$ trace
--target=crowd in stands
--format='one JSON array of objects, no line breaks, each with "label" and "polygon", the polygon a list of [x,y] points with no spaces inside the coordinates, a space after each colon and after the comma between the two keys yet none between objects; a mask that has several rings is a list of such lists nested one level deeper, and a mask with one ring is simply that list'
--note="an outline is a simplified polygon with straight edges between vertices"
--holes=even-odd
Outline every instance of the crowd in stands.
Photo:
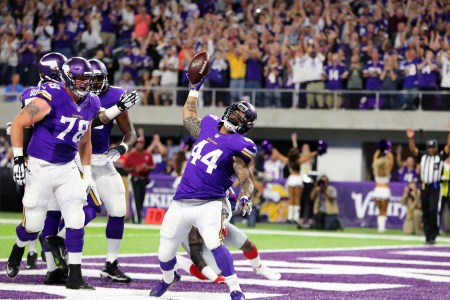
[{"label": "crowd in stands", "polygon": [[[24,86],[37,84],[36,62],[45,53],[56,51],[68,56],[95,57],[105,62],[109,69],[109,81],[132,90],[136,86],[162,86],[160,90],[143,92],[143,105],[170,105],[175,101],[181,105],[186,96],[183,94],[174,99],[173,86],[187,87],[185,74],[191,58],[199,51],[207,51],[213,58],[207,86],[215,88],[232,88],[232,92],[222,90],[216,94],[216,104],[225,105],[246,95],[244,89],[267,89],[257,97],[256,106],[279,107],[292,105],[309,108],[331,108],[335,103],[338,107],[372,108],[376,105],[388,109],[414,109],[418,105],[416,91],[450,90],[450,60],[449,33],[450,5],[449,1],[405,0],[347,0],[301,1],[173,0],[169,1],[147,0],[16,0],[0,2],[0,84],[9,85],[13,74],[18,73]],[[368,93],[339,94],[323,94],[324,90],[346,90],[404,90],[408,92],[401,97],[384,94],[379,99]],[[450,104],[442,97],[424,93],[421,100],[424,108],[437,109],[448,109]],[[204,94],[204,105],[211,105],[211,95]],[[292,90],[309,93],[292,97]],[[291,92],[286,97],[284,90]]]}]

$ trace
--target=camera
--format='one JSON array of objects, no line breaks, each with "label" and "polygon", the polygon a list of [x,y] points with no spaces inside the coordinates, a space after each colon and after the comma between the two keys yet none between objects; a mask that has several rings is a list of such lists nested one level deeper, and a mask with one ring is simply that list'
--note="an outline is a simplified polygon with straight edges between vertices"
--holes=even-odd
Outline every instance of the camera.
[{"label": "camera", "polygon": [[323,187],[325,185],[325,181],[321,179],[319,180],[318,181],[318,186]]}]

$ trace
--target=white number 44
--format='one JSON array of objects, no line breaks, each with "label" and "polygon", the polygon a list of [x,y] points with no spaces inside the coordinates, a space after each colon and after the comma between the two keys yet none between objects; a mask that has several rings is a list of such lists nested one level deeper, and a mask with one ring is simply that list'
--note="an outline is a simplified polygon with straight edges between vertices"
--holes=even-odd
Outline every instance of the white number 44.
[{"label": "white number 44", "polygon": [[193,148],[191,155],[191,159],[192,157],[191,163],[195,165],[197,160],[199,160],[203,163],[207,165],[207,170],[205,171],[209,174],[211,174],[213,170],[217,168],[217,167],[216,163],[220,156],[222,155],[223,151],[219,149],[209,152],[202,156],[201,153],[204,147],[208,142],[209,141],[204,140],[200,142]]}]

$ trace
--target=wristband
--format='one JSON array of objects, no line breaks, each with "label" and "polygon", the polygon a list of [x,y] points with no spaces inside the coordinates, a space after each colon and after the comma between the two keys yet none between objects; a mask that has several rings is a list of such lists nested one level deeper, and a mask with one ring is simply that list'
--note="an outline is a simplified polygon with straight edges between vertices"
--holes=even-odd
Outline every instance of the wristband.
[{"label": "wristband", "polygon": [[188,97],[193,97],[198,98],[199,96],[199,91],[194,90],[190,90]]},{"label": "wristband", "polygon": [[83,178],[89,177],[92,178],[92,172],[91,165],[84,165],[82,166],[83,168]]},{"label": "wristband", "polygon": [[127,152],[129,148],[127,144],[125,143],[121,143],[120,146],[123,146],[125,148],[125,152]]},{"label": "wristband", "polygon": [[13,150],[14,157],[23,156],[23,147],[14,147],[12,148]]},{"label": "wristband", "polygon": [[113,105],[113,106],[105,110],[105,115],[110,121],[114,119],[122,112],[118,107],[117,105]]}]

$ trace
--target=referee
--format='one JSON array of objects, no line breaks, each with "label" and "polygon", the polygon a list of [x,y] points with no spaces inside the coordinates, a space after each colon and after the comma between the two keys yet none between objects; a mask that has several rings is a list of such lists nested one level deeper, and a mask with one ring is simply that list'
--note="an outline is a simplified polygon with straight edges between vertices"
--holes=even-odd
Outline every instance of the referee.
[{"label": "referee", "polygon": [[426,151],[419,151],[413,139],[414,137],[414,130],[408,129],[406,130],[406,134],[409,140],[409,148],[412,154],[416,157],[420,157],[421,198],[423,217],[424,231],[426,239],[426,244],[433,245],[439,232],[438,221],[438,209],[440,197],[440,186],[443,166],[444,162],[448,156],[450,147],[450,125],[447,144],[442,152],[438,153],[438,145],[436,140],[428,140],[426,143]]}]

